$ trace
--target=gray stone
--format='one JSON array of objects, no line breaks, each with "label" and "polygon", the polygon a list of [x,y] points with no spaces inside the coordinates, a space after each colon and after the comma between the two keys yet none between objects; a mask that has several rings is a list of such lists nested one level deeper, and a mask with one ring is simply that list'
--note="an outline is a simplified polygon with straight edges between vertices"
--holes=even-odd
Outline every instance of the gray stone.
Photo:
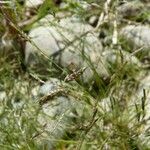
[{"label": "gray stone", "polygon": [[[76,118],[77,120],[79,114],[77,109],[83,110],[84,110],[85,106],[83,106],[83,103],[76,100],[74,97],[70,96],[56,95],[55,97],[48,102],[43,105],[42,106],[42,111],[39,116],[38,119],[39,123],[43,126],[46,124],[46,126],[43,134],[40,135],[37,140],[41,145],[47,145],[49,149],[53,149],[55,145],[59,139],[63,139],[63,137],[68,130],[73,126],[73,118]],[[48,81],[40,88],[39,93],[40,95],[44,95],[45,96],[58,89],[65,84],[64,82],[60,82],[58,79],[52,78]]]},{"label": "gray stone", "polygon": [[135,56],[128,52],[121,50],[122,51],[110,49],[109,50],[105,50],[103,53],[104,58],[105,56],[106,61],[110,63],[111,64],[115,64],[116,62],[122,64],[122,63],[126,64],[125,63],[129,65],[134,65],[140,67],[142,66],[140,62]]},{"label": "gray stone", "polygon": [[[137,118],[134,116],[137,116],[137,112],[138,113],[135,107],[135,103],[139,108],[139,111],[142,111],[142,101],[143,97],[145,100],[145,107],[144,112],[141,113],[140,122],[141,121],[142,123],[141,119],[145,120],[143,125],[142,128],[141,133],[139,137],[140,138],[142,143],[147,145],[150,146],[150,141],[149,143],[150,139],[148,135],[147,137],[147,133],[149,132],[150,124],[150,119],[149,121],[150,115],[149,116],[150,112],[150,74],[147,74],[144,78],[140,80],[140,82],[137,92],[135,92],[130,101],[128,105],[129,110],[130,114],[131,115],[129,115],[132,120],[133,121],[129,123],[131,124],[129,125],[134,126],[136,122],[137,124]],[[144,98],[144,93],[143,90],[145,90],[146,97]],[[143,119],[142,117],[143,115]]]},{"label": "gray stone", "polygon": [[131,18],[136,17],[138,17],[136,16],[140,14],[142,9],[144,8],[144,4],[139,1],[140,0],[136,0],[134,1],[126,2],[118,7],[117,10],[118,10],[118,14],[122,16],[124,18]]},{"label": "gray stone", "polygon": [[[81,103],[76,100],[71,96],[69,96],[69,94],[65,96],[63,95],[63,91],[62,93],[55,96],[54,95],[54,100],[51,101],[43,105],[43,111],[48,114],[52,116],[50,117],[53,117],[57,115],[62,115],[63,113],[61,112],[65,112],[69,109],[72,110],[76,107],[77,102],[78,104]],[[55,78],[51,78],[50,80],[44,83],[45,84],[41,86],[39,90],[39,95],[41,96],[45,96],[51,94],[51,92],[54,92],[60,89],[61,88],[63,89],[67,84],[63,81],[61,81]],[[50,109],[46,107],[51,107],[51,109]]]},{"label": "gray stone", "polygon": [[137,47],[143,47],[147,49],[149,49],[150,47],[150,28],[149,26],[145,26],[139,25],[137,26],[133,25],[129,25],[125,27],[120,31],[122,32],[120,32],[122,36],[126,39],[131,42],[133,42],[133,44]]},{"label": "gray stone", "polygon": [[[51,24],[44,26],[44,24],[46,24],[46,20],[42,27],[41,26],[31,30],[29,34],[30,39],[31,37],[32,43],[28,42],[27,41],[25,52],[25,57],[26,63],[30,64],[36,60],[32,57],[35,53],[40,53],[41,50],[43,54],[49,57],[55,55],[57,52],[56,62],[60,64],[64,67],[68,67],[71,63],[75,64],[76,68],[77,69],[85,67],[89,67],[89,63],[91,63],[95,66],[97,66],[97,72],[101,74],[100,75],[104,76],[108,76],[108,73],[105,67],[105,61],[101,54],[102,54],[102,47],[101,43],[97,37],[97,34],[93,33],[93,29],[90,25],[83,23],[76,17],[71,17],[73,18],[68,18],[62,19],[58,22],[53,20],[53,24]],[[86,69],[83,76],[85,76],[86,81],[87,81],[91,78],[93,73],[91,69]],[[36,46],[33,45],[35,44]]]},{"label": "gray stone", "polygon": [[145,90],[146,94],[146,114],[145,118],[149,119],[147,118],[149,118],[150,110],[150,74],[146,75],[143,79],[141,79],[138,90],[137,89],[137,93],[134,94],[133,98],[134,102],[141,103],[142,98],[144,95],[143,90]]}]

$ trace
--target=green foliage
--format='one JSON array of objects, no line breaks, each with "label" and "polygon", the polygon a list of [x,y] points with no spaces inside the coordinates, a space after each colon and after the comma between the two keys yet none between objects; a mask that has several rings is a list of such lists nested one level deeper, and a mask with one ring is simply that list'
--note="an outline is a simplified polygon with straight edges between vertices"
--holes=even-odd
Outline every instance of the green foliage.
[{"label": "green foliage", "polygon": [[[0,5],[1,10],[0,19],[2,24],[0,27],[1,42],[0,49],[0,149],[5,150],[48,150],[50,141],[55,141],[54,148],[60,150],[66,149],[69,150],[75,149],[86,150],[101,150],[105,149],[120,150],[149,150],[149,119],[145,118],[147,105],[147,94],[145,89],[140,89],[144,91],[142,97],[133,102],[133,97],[137,91],[140,81],[140,75],[149,72],[148,68],[143,68],[124,60],[124,57],[121,50],[132,52],[133,45],[124,39],[119,37],[117,45],[113,45],[112,42],[106,44],[104,38],[104,48],[117,51],[116,55],[117,59],[114,63],[108,61],[107,68],[110,75],[108,78],[104,78],[97,73],[95,67],[86,56],[83,56],[88,63],[94,74],[93,78],[87,83],[83,83],[82,78],[78,77],[75,81],[67,82],[61,87],[64,93],[59,93],[61,96],[72,97],[77,101],[83,103],[83,108],[78,108],[72,113],[73,117],[72,121],[67,124],[67,130],[64,135],[64,136],[59,139],[51,136],[51,131],[47,132],[45,129],[47,124],[41,125],[38,119],[40,115],[44,115],[43,118],[47,116],[42,112],[42,107],[39,105],[40,97],[34,97],[32,90],[36,87],[40,86],[42,82],[49,80],[52,76],[64,81],[65,77],[71,74],[72,70],[59,66],[51,59],[47,59],[43,56],[36,56],[40,61],[38,65],[28,68],[24,68],[24,63],[22,49],[25,43],[21,44],[23,42],[30,41],[26,35],[25,32],[31,29],[33,24],[48,14],[52,14],[54,17],[59,12],[69,12],[69,15],[75,15],[86,21],[87,17],[93,15],[93,11],[89,11],[85,10],[82,4],[77,1],[65,0],[66,7],[62,9],[55,5],[54,0],[45,0],[43,4],[38,8],[36,8],[34,14],[37,18],[23,26],[19,26],[22,22],[32,18],[32,12],[29,17],[25,15],[26,10],[25,5],[20,4],[17,0],[15,1],[16,11],[12,11],[15,7],[9,6],[9,11],[6,12],[4,5]],[[105,36],[112,36],[113,32],[113,28],[111,20],[106,23],[105,20],[101,27],[101,31],[104,28],[109,34]],[[100,10],[96,10],[96,15],[100,15],[103,11],[105,1],[99,1],[87,0],[88,4],[95,3],[99,6]],[[145,11],[133,21],[143,22],[149,17],[149,12]],[[8,19],[14,23],[16,32],[10,32],[10,26],[4,22]],[[135,55],[140,61],[146,54],[142,52]],[[59,124],[60,118],[48,118],[49,123],[55,119]],[[13,40],[13,44],[9,47],[8,42],[9,40]],[[119,1],[112,1],[112,6],[114,2],[114,6]],[[52,100],[55,101],[58,95],[56,94]],[[110,8],[110,15],[115,10]],[[62,114],[62,119],[66,114]],[[148,126],[147,130],[144,129]]]},{"label": "green foliage", "polygon": [[55,14],[57,10],[57,8],[54,3],[53,0],[45,0],[38,10],[38,14],[36,15],[38,15],[38,19],[40,19],[47,15],[48,14]]}]

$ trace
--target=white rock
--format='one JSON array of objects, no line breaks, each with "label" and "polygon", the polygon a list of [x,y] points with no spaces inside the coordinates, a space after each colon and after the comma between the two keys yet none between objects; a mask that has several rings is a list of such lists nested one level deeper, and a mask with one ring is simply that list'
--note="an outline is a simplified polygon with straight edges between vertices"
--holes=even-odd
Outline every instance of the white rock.
[{"label": "white rock", "polygon": [[[143,143],[144,143],[149,146],[150,146],[149,137],[148,135],[147,137],[147,132],[149,131],[150,125],[150,120],[149,122],[150,114],[150,74],[149,74],[144,78],[142,78],[144,79],[140,81],[140,84],[136,93],[134,93],[133,97],[131,98],[128,108],[129,108],[130,116],[131,120],[132,118],[131,126],[134,126],[136,122],[137,124],[137,119],[136,117],[138,112],[136,111],[135,104],[137,104],[140,109],[139,111],[142,111],[142,100],[144,97],[143,89],[144,90],[145,90],[146,95],[145,106],[145,110],[144,108],[145,113],[144,118],[143,118],[145,121],[146,122],[142,125],[141,130],[142,128],[141,132],[140,136],[139,136],[142,142]],[[140,118],[141,120],[142,118],[142,114]],[[144,114],[144,113],[140,113],[143,114]]]},{"label": "white rock", "polygon": [[6,97],[6,92],[4,91],[0,91],[0,102],[6,99],[7,95]]},{"label": "white rock", "polygon": [[134,45],[138,47],[143,47],[149,49],[150,47],[150,28],[149,26],[145,26],[139,25],[137,26],[133,25],[129,25],[125,27],[121,30],[121,35],[129,41],[133,42]]},{"label": "white rock", "polygon": [[58,79],[54,78],[51,78],[50,80],[44,83],[45,84],[41,86],[40,89],[39,93],[40,95],[44,95],[49,94],[49,92],[56,90],[57,90],[57,89],[59,85],[60,87],[61,83]]},{"label": "white rock", "polygon": [[126,63],[130,65],[132,64],[133,65],[137,65],[135,66],[141,67],[141,64],[139,60],[134,56],[130,53],[129,52],[116,50],[108,49],[110,50],[107,50],[103,52],[103,56],[105,57],[107,62],[114,64],[117,62],[118,63]]},{"label": "white rock", "polygon": [[[73,120],[72,120],[75,116],[77,120],[77,116],[76,112],[78,112],[77,109],[84,110],[85,106],[83,106],[83,103],[78,101],[74,98],[71,96],[65,96],[57,95],[52,99],[42,106],[42,111],[39,116],[38,119],[38,120],[41,125],[45,125],[46,123],[45,131],[44,133],[40,135],[40,138],[38,142],[42,144],[40,145],[47,144],[49,148],[49,149],[53,149],[55,147],[53,147],[57,141],[57,140],[61,139],[73,124]],[[52,78],[48,81],[42,86],[41,87],[39,93],[46,96],[48,94],[56,90],[61,86],[59,85],[66,84],[61,82],[58,79]]]},{"label": "white rock", "polygon": [[[57,52],[59,49],[64,48],[65,44],[66,46],[68,41],[69,42],[71,41],[76,37],[74,36],[79,36],[85,32],[90,30],[92,29],[91,26],[82,24],[74,21],[74,19],[64,19],[59,22],[59,24],[56,22],[55,25],[56,26],[50,25],[51,19],[50,22],[46,19],[44,18],[39,22],[43,23],[43,25],[34,29],[30,31],[29,36],[34,43],[35,43],[37,47],[43,51],[47,56],[49,56],[55,52]],[[32,53],[34,53],[38,51],[36,47],[32,44],[28,42],[26,45],[26,62],[28,62],[29,56]],[[48,26],[47,24],[48,22],[49,24]],[[58,25],[60,26],[59,28]],[[69,33],[72,32],[74,33]],[[44,21],[42,20],[46,20]],[[46,21],[47,20],[47,23]],[[45,25],[46,24],[46,27]]]},{"label": "white rock", "polygon": [[[67,109],[68,111],[70,109],[69,113],[70,115],[70,111],[76,107],[76,105],[74,104],[79,103],[72,97],[67,95],[65,96],[64,97],[63,93],[55,96],[54,97],[54,101],[53,99],[49,102],[43,105],[43,112],[46,114],[51,116],[52,117],[53,117],[57,115],[61,115],[66,112],[67,115]],[[50,80],[44,83],[45,84],[41,86],[39,90],[39,95],[44,96],[48,95],[52,92],[54,92],[60,89],[60,87],[66,86],[65,85],[66,83],[55,78],[51,78]]]},{"label": "white rock", "polygon": [[[36,53],[38,50],[40,54],[40,52],[37,48],[38,47],[45,55],[50,55],[59,50],[58,46],[55,40],[52,36],[53,32],[55,32],[53,28],[45,27],[39,27],[34,29],[30,32],[29,37],[31,38],[32,42],[34,42],[35,43],[37,47],[34,46],[33,44],[28,42],[26,45],[26,59],[25,57],[26,62],[31,63],[32,61],[36,61],[32,58],[32,54]],[[55,34],[56,36],[56,33]]]},{"label": "white rock", "polygon": [[26,7],[31,8],[38,6],[44,2],[44,0],[26,0],[25,5]]},{"label": "white rock", "polygon": [[146,94],[146,114],[145,118],[148,118],[150,113],[150,74],[149,74],[144,78],[142,78],[144,79],[140,81],[140,83],[137,93],[135,93],[134,98],[135,98],[135,102],[141,102],[141,100],[144,95],[143,90],[145,90]]},{"label": "white rock", "polygon": [[[67,67],[68,65],[72,63],[79,68],[85,67],[89,67],[88,61],[90,61],[93,65],[97,66],[97,72],[101,74],[99,75],[104,75],[108,76],[107,69],[106,71],[105,65],[105,61],[101,54],[102,54],[102,46],[96,34],[92,33],[93,28],[90,25],[82,23],[81,22],[78,18],[74,17],[70,18],[66,18],[59,21],[54,27],[52,24],[48,26],[44,26],[45,23],[41,26],[34,29],[30,31],[29,36],[33,42],[34,43],[31,43],[27,42],[26,47],[25,53],[25,57],[26,63],[30,64],[30,63],[35,61],[32,56],[36,53],[40,53],[41,50],[46,56],[50,56],[57,52],[59,52],[59,50],[62,50],[62,52],[58,54],[58,57],[56,57],[57,62],[59,62],[63,67]],[[83,76],[89,77],[85,79],[89,80],[92,76],[92,71],[91,69],[87,69],[84,74]],[[33,45],[35,44],[36,46]]]}]

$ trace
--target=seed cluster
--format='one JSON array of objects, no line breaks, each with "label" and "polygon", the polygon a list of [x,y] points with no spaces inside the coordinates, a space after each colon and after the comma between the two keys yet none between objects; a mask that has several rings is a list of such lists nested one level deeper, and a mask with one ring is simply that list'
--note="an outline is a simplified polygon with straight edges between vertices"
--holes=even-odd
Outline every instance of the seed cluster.
[{"label": "seed cluster", "polygon": [[64,88],[59,87],[58,89],[51,91],[48,95],[44,96],[39,100],[39,104],[42,106],[43,105],[54,98],[56,96],[61,95],[59,94],[64,95],[68,94],[67,93],[66,90],[62,89]]},{"label": "seed cluster", "polygon": [[72,71],[74,72],[72,73],[71,74],[66,76],[64,80],[66,82],[68,82],[76,79],[85,71],[86,67],[85,67],[81,69],[76,71]]}]

